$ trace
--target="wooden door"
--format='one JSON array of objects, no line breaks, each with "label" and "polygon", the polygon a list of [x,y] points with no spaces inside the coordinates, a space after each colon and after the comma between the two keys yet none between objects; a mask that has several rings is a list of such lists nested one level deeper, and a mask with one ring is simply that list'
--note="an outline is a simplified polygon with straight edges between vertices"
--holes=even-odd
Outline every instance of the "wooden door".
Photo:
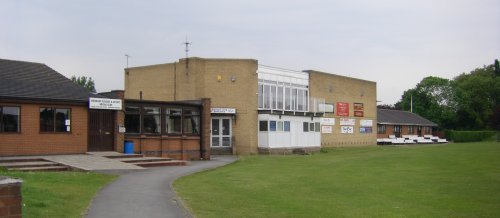
[{"label": "wooden door", "polygon": [[114,111],[108,110],[89,110],[89,121],[88,144],[88,151],[113,151],[114,145]]}]

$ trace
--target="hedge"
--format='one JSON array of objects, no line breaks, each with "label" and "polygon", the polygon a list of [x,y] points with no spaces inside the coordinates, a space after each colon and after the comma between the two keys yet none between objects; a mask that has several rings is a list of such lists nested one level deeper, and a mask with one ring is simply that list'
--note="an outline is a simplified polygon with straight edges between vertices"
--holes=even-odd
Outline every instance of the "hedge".
[{"label": "hedge", "polygon": [[447,130],[446,132],[445,130],[446,137],[449,141],[460,142],[473,142],[482,141],[486,139],[490,139],[498,133],[495,131],[459,131]]}]

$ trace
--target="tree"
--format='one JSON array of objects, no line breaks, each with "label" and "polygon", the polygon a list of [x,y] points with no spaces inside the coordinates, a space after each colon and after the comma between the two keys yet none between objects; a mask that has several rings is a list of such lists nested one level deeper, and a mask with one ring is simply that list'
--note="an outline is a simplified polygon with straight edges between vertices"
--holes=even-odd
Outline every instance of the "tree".
[{"label": "tree", "polygon": [[413,110],[413,112],[436,123],[441,127],[446,128],[453,128],[456,120],[455,114],[457,110],[457,105],[454,90],[454,82],[447,79],[430,76],[425,78],[412,89],[410,89],[404,92],[400,101],[396,103],[396,106],[408,111]]},{"label": "tree", "polygon": [[85,88],[91,92],[92,92],[96,93],[95,84],[92,78],[90,77],[81,76],[81,77],[72,76],[70,80],[77,84]]},{"label": "tree", "polygon": [[397,110],[401,110],[400,106],[399,108],[398,105],[384,104],[380,104],[382,105],[377,105],[377,108],[382,109],[386,109]]}]

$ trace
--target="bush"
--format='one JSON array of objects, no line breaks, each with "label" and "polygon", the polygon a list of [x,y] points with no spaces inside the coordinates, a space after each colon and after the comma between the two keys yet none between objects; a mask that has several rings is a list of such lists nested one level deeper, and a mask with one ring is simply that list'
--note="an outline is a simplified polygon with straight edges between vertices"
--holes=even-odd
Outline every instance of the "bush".
[{"label": "bush", "polygon": [[457,131],[447,130],[446,133],[446,138],[449,140],[456,142],[474,142],[481,141],[493,138],[497,133],[496,131]]}]

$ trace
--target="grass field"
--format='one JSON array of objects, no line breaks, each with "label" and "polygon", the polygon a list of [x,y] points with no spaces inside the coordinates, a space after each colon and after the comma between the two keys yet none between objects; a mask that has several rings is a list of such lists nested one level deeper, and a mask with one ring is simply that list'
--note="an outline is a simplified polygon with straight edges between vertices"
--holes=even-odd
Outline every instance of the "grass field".
[{"label": "grass field", "polygon": [[481,143],[462,143],[439,145],[419,145],[404,147],[372,147],[331,149],[326,153],[303,156],[246,156],[236,163],[217,169],[199,173],[179,179],[174,184],[175,189],[197,217],[500,217],[500,142],[483,142]]},{"label": "grass field", "polygon": [[15,178],[21,178],[23,181],[22,189],[23,201],[23,217],[81,217],[88,207],[91,200],[99,189],[116,178],[117,176],[92,173],[80,172],[19,172],[7,171],[4,169],[0,169],[0,175]]}]

